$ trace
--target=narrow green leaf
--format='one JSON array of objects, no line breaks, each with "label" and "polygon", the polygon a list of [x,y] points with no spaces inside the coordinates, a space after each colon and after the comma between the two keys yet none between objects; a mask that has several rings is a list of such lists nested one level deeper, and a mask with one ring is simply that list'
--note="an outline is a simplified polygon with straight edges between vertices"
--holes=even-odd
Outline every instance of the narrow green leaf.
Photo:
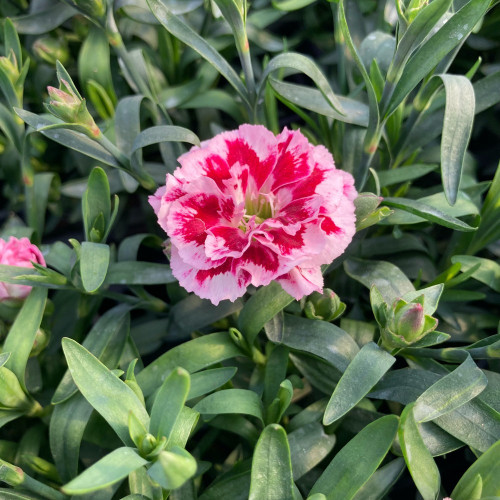
[{"label": "narrow green leaf", "polygon": [[322,321],[308,319],[286,314],[284,317],[284,326],[281,338],[276,338],[268,334],[269,339],[274,342],[284,345],[292,349],[301,351],[312,354],[321,358],[331,364],[340,371],[344,372],[347,367],[359,351],[358,346],[351,336],[333,324]]},{"label": "narrow green leaf", "polygon": [[466,255],[456,255],[451,258],[452,262],[461,264],[461,269],[464,273],[468,271],[478,264],[479,264],[479,268],[472,273],[473,278],[487,285],[495,291],[500,293],[500,265],[493,260]]},{"label": "narrow green leaf", "polygon": [[47,288],[35,287],[31,291],[29,296],[25,301],[14,322],[11,327],[3,345],[3,351],[12,353],[4,366],[10,369],[16,376],[24,390],[26,390],[25,377],[26,365],[35,340],[36,334],[40,326],[45,308],[47,297]]},{"label": "narrow green leaf", "polygon": [[437,76],[443,81],[446,93],[446,103],[441,145],[441,167],[443,186],[448,202],[453,206],[456,201],[462,173],[463,163],[470,137],[475,113],[475,99],[473,87],[469,79],[464,76],[442,74]]},{"label": "narrow green leaf", "polygon": [[113,484],[128,476],[130,473],[148,463],[146,460],[141,457],[132,448],[122,447],[113,451],[88,468],[80,475],[62,487],[63,492],[69,495],[78,495],[92,492]]},{"label": "narrow green leaf", "polygon": [[110,257],[110,249],[108,245],[104,244],[88,242],[83,242],[81,246],[80,263],[80,272],[84,289],[88,292],[95,292],[104,282],[108,269]]},{"label": "narrow green leaf", "polygon": [[301,54],[292,52],[280,54],[271,59],[265,69],[261,79],[260,88],[259,92],[262,92],[267,79],[274,71],[284,68],[290,68],[305,74],[312,79],[325,98],[328,104],[338,113],[342,115],[345,114],[341,103],[337,97],[333,92],[328,81],[319,68],[313,60]]},{"label": "narrow green leaf", "polygon": [[198,422],[200,414],[196,411],[186,406],[184,406],[181,411],[170,434],[170,438],[167,444],[167,450],[169,450],[176,446],[184,449],[191,434],[194,430]]},{"label": "narrow green leaf", "polygon": [[54,117],[40,116],[22,109],[16,108],[14,110],[18,116],[36,131],[64,146],[77,151],[85,155],[116,168],[122,168],[113,155],[112,155],[96,142],[80,133],[75,132],[69,129],[61,128],[51,129],[45,128],[55,124],[65,126]]},{"label": "narrow green leaf", "polygon": [[206,370],[196,373],[191,376],[191,383],[189,393],[187,397],[187,401],[201,396],[213,391],[228,382],[237,372],[237,367],[224,367],[222,368],[217,368]]},{"label": "narrow green leaf", "polygon": [[148,475],[151,477],[166,490],[176,489],[180,487],[196,473],[197,467],[196,461],[189,452],[180,448],[176,447],[169,451],[162,451],[153,465],[148,471]]},{"label": "narrow green leaf", "polygon": [[427,449],[420,435],[413,413],[414,405],[413,403],[405,408],[402,414],[398,434],[400,443],[407,466],[418,489],[424,500],[436,500],[440,487],[440,478],[439,471],[431,455]]},{"label": "narrow green leaf", "polygon": [[192,408],[202,414],[212,415],[227,414],[242,414],[251,415],[263,421],[263,412],[262,403],[258,395],[254,391],[243,389],[229,389],[219,391],[207,396]]},{"label": "narrow green leaf", "polygon": [[406,468],[404,458],[398,457],[377,470],[356,494],[353,498],[355,500],[381,500],[387,494],[390,489],[396,482]]},{"label": "narrow green leaf", "polygon": [[252,462],[251,477],[249,500],[294,500],[294,486],[292,472],[292,466],[289,446],[286,433],[282,427],[276,424],[271,424],[264,429],[259,439],[255,448]]},{"label": "narrow green leaf", "polygon": [[43,10],[30,14],[12,18],[13,23],[19,33],[27,35],[39,35],[47,33],[58,27],[67,20],[79,12],[69,5],[62,3],[53,5]]},{"label": "narrow green leaf", "polygon": [[50,442],[50,449],[58,472],[62,480],[66,482],[75,477],[78,473],[78,469],[80,445],[89,419],[94,409],[81,394],[74,394],[73,396],[62,403],[55,406],[50,419],[50,430],[49,434]]},{"label": "narrow green leaf", "polygon": [[186,400],[190,387],[190,380],[189,373],[182,368],[177,368],[170,373],[161,386],[155,398],[151,411],[151,418],[149,432],[154,435],[159,439],[164,436],[168,439],[180,414]]},{"label": "narrow green leaf", "polygon": [[471,32],[476,24],[485,13],[489,5],[489,0],[474,0],[467,3],[444,23],[440,29],[422,44],[409,60],[389,102],[383,112],[384,116],[389,116],[425,76],[429,74],[445,56],[461,43]]},{"label": "narrow green leaf", "polygon": [[372,261],[352,258],[345,261],[344,266],[346,273],[352,278],[360,282],[368,288],[371,288],[374,284],[378,288],[385,302],[391,305],[394,300],[402,297],[406,294],[414,291],[414,286],[402,271],[392,263],[383,261]]},{"label": "narrow green leaf", "polygon": [[321,493],[325,495],[326,500],[350,500],[369,479],[378,467],[388,452],[396,435],[398,426],[398,418],[394,415],[387,415],[371,423],[364,428],[338,452],[311,489],[310,496]]},{"label": "narrow green leaf", "polygon": [[343,416],[357,404],[369,393],[372,388],[390,368],[395,363],[396,359],[385,351],[379,348],[375,343],[371,342],[364,345],[345,371],[342,377],[336,386],[325,411],[323,421],[324,425],[329,425]]},{"label": "narrow green leaf", "polygon": [[[88,241],[99,243],[104,235],[109,224],[111,212],[110,189],[108,179],[104,170],[99,167],[95,167],[91,172],[88,181],[87,188],[82,199],[82,213],[87,242]],[[104,227],[102,232],[101,239],[97,241],[91,238],[91,233],[96,221],[102,213],[104,223]]]},{"label": "narrow green leaf", "polygon": [[128,430],[128,414],[131,410],[137,418],[142,422],[145,428],[149,428],[149,417],[145,409],[133,391],[104,365],[83,347],[71,339],[65,337],[62,341],[63,350],[72,376],[80,391],[89,402],[104,418],[125,444],[133,445]]},{"label": "narrow green leaf", "polygon": [[13,52],[17,63],[20,68],[23,65],[21,47],[20,41],[14,25],[11,19],[6,18],[3,24],[4,36],[4,46],[5,54],[7,57]]},{"label": "narrow green leaf", "polygon": [[273,0],[271,5],[277,9],[285,11],[292,11],[300,9],[305,7],[315,2],[317,0]]},{"label": "narrow green leaf", "polygon": [[176,281],[171,272],[170,265],[149,262],[135,261],[120,261],[122,262],[111,263],[107,272],[105,280],[106,285],[116,284],[139,285],[148,285],[172,283]]},{"label": "narrow green leaf", "polygon": [[247,91],[238,75],[228,62],[220,55],[220,53],[193,30],[178,17],[173,14],[160,0],[147,0],[150,8],[153,14],[167,31],[197,52],[218,70],[236,90],[243,100],[248,101]]},{"label": "narrow green leaf", "polygon": [[245,304],[238,318],[238,327],[245,336],[249,345],[252,345],[257,335],[267,322],[294,300],[289,294],[287,294],[277,282],[272,282],[270,285],[260,288]]},{"label": "narrow green leaf", "polygon": [[415,164],[396,168],[398,169],[379,171],[377,173],[381,187],[385,187],[405,182],[419,178],[437,169],[437,165],[433,164]]},{"label": "narrow green leaf", "polygon": [[434,222],[443,226],[460,231],[469,232],[475,231],[477,229],[469,225],[454,217],[448,215],[430,205],[425,204],[420,201],[404,198],[393,198],[390,197],[384,198],[383,203],[388,206],[401,209],[410,213],[421,217],[430,222]]},{"label": "narrow green leaf", "polygon": [[324,96],[319,90],[301,85],[280,81],[270,77],[269,82],[274,91],[278,94],[294,104],[319,114],[330,117],[341,122],[349,123],[363,127],[368,127],[369,109],[367,105],[357,100],[341,96],[336,96],[343,110],[343,114],[338,113],[330,104]]},{"label": "narrow green leaf", "polygon": [[482,490],[479,498],[498,497],[500,489],[500,477],[498,473],[498,465],[500,462],[500,441],[492,446],[474,462],[460,479],[452,493],[453,500],[472,500],[468,492],[471,485],[477,481],[477,476],[480,476],[482,484]]},{"label": "narrow green leaf", "polygon": [[[130,330],[130,323],[129,306],[122,304],[107,311],[103,314],[88,333],[83,341],[82,346],[99,359],[110,369],[116,368],[123,352],[128,334]],[[61,380],[52,398],[51,404],[57,405],[69,399],[78,389],[71,376],[68,370]]]},{"label": "narrow green leaf", "polygon": [[452,372],[441,379],[434,384],[428,389],[416,400],[415,407],[413,411],[416,422],[424,422],[429,421],[456,409],[472,399],[482,392],[489,381],[483,373],[476,365],[472,358],[469,355],[464,362]]},{"label": "narrow green leaf", "polygon": [[228,332],[219,332],[200,337],[177,346],[171,349],[154,361],[137,375],[137,381],[146,397],[154,392],[161,384],[172,370],[179,366],[191,373],[201,370],[209,366],[234,357],[243,355],[242,351],[238,348],[232,340]]},{"label": "narrow green leaf", "polygon": [[199,146],[200,142],[199,138],[192,132],[188,129],[176,126],[155,126],[146,129],[136,136],[133,142],[131,150],[131,154],[142,148],[151,145],[169,141],[176,142],[187,142],[187,143]]},{"label": "narrow green leaf", "polygon": [[293,477],[296,482],[299,479],[321,462],[330,452],[333,448],[337,439],[334,434],[327,435],[324,430],[323,426],[318,422],[312,422],[303,426],[288,434],[288,440],[290,449],[293,473]]}]

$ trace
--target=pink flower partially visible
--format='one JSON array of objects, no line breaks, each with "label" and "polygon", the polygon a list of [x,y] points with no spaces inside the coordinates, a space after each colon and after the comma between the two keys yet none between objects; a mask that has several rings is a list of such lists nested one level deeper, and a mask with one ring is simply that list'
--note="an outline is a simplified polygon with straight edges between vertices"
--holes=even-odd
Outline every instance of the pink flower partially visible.
[{"label": "pink flower partially visible", "polygon": [[[19,239],[11,236],[8,242],[0,238],[0,264],[20,267],[33,268],[33,262],[46,266],[45,261],[39,249],[29,241],[26,237]],[[32,286],[5,283],[0,281],[0,302],[7,299],[24,299],[30,292]]]},{"label": "pink flower partially visible", "polygon": [[300,132],[285,129],[277,137],[263,126],[241,125],[238,130],[222,133],[179,157],[180,166],[172,175],[167,173],[166,186],[160,188],[149,200],[157,215],[159,224],[170,235],[172,272],[184,288],[216,304],[225,299],[233,301],[244,294],[248,285],[266,285],[275,279],[291,295],[297,299],[323,288],[323,279],[320,266],[329,263],[343,253],[355,233],[354,199],[357,195],[351,174],[335,169],[332,155],[322,146],[312,146]]}]

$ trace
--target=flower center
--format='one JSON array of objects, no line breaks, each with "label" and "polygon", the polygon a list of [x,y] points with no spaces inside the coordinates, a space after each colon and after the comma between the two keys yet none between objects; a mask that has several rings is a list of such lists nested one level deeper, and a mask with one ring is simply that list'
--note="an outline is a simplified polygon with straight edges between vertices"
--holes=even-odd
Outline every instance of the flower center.
[{"label": "flower center", "polygon": [[245,216],[255,216],[255,220],[259,223],[266,219],[273,217],[273,212],[272,205],[270,201],[267,196],[259,193],[256,197],[246,197],[245,202]]}]

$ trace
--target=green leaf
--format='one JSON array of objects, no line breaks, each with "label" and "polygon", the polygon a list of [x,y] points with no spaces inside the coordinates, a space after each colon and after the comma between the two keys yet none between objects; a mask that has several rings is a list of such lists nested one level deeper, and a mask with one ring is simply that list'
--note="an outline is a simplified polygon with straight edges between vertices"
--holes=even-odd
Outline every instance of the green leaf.
[{"label": "green leaf", "polygon": [[[85,231],[87,241],[98,243],[103,239],[109,225],[111,212],[110,191],[108,179],[104,170],[99,167],[95,167],[91,172],[88,181],[87,188],[82,198],[82,212]],[[91,230],[94,228],[96,220],[102,215],[104,222],[104,227],[101,233],[99,241],[91,238]]]},{"label": "green leaf", "polygon": [[238,327],[245,336],[249,345],[252,345],[257,335],[267,322],[294,300],[289,294],[287,294],[277,282],[272,282],[270,285],[260,288],[245,304],[238,318]]},{"label": "green leaf", "polygon": [[131,410],[137,418],[142,422],[145,428],[149,428],[149,416],[134,392],[108,369],[96,358],[84,348],[71,339],[65,337],[62,341],[63,350],[72,376],[80,391],[89,402],[104,418],[115,431],[123,442],[128,445],[133,445],[128,430],[128,414]]},{"label": "green leaf", "polygon": [[109,43],[105,31],[99,27],[91,25],[87,36],[81,46],[78,58],[78,69],[79,79],[83,87],[85,94],[92,96],[90,89],[92,82],[99,85],[111,99],[112,104],[116,103],[116,97],[113,86],[110,63],[110,54]]},{"label": "green leaf", "polygon": [[369,393],[372,388],[390,368],[395,363],[396,359],[385,351],[380,348],[373,342],[369,342],[363,346],[359,352],[347,368],[335,388],[326,408],[323,420],[324,425],[329,425],[343,416],[355,406]]},{"label": "green leaf", "polygon": [[258,395],[254,391],[243,389],[228,389],[216,392],[207,396],[195,405],[193,409],[202,414],[210,415],[229,414],[244,414],[254,416],[263,422],[263,412],[262,403]]},{"label": "green leaf", "polygon": [[16,123],[15,118],[10,109],[7,108],[4,104],[0,103],[0,129],[19,152],[21,152],[22,146],[21,134],[20,132],[19,125]]},{"label": "green leaf", "polygon": [[80,270],[83,287],[88,292],[96,292],[104,282],[108,269],[110,257],[110,249],[108,245],[104,244],[89,242],[82,242],[80,257]]},{"label": "green leaf", "polygon": [[290,450],[285,430],[280,426],[276,424],[271,424],[264,428],[255,448],[252,461],[251,478],[249,500],[272,500],[276,499],[285,500],[294,500],[294,488]]},{"label": "green leaf", "polygon": [[185,448],[187,442],[191,434],[194,430],[198,422],[200,414],[196,411],[186,406],[184,406],[181,411],[179,418],[177,419],[170,435],[169,443],[167,443],[167,450],[169,450],[176,446],[183,448]]},{"label": "green leaf", "polygon": [[360,282],[368,288],[371,288],[374,284],[378,288],[385,302],[392,304],[394,300],[402,297],[406,294],[414,291],[414,287],[410,281],[402,271],[392,263],[383,261],[371,261],[354,258],[345,261],[344,266],[346,273],[352,278]]},{"label": "green leaf", "polygon": [[259,93],[263,91],[267,79],[273,72],[283,68],[290,68],[299,72],[303,73],[312,79],[325,98],[327,103],[339,114],[343,115],[344,111],[341,103],[331,88],[328,81],[319,68],[313,60],[301,54],[293,52],[288,52],[277,55],[271,59],[265,69],[261,79]]},{"label": "green leaf", "polygon": [[387,105],[384,109],[384,116],[389,116],[409,94],[424,77],[430,73],[447,54],[460,44],[462,40],[470,34],[476,24],[485,13],[489,5],[489,0],[474,0],[467,3],[444,23],[441,28],[423,43],[412,56],[405,66],[404,71]]},{"label": "green leaf", "polygon": [[159,357],[137,375],[137,381],[146,397],[154,392],[161,384],[172,370],[179,366],[191,373],[201,370],[209,366],[234,357],[243,355],[243,352],[234,344],[228,332],[219,332],[200,337],[177,346],[171,349]]},{"label": "green leaf", "polygon": [[479,498],[498,497],[500,489],[500,477],[498,474],[498,465],[500,462],[500,441],[492,446],[474,462],[460,479],[452,493],[453,500],[472,500],[469,492],[472,485],[477,481],[478,475],[482,482],[482,489]]},{"label": "green leaf", "polygon": [[128,476],[130,473],[148,463],[147,461],[138,455],[136,451],[131,448],[125,447],[121,447],[113,451],[98,461],[73,480],[63,486],[62,491],[69,495],[77,495],[92,492],[113,484]]},{"label": "green leaf", "polygon": [[415,18],[408,27],[398,44],[397,49],[387,73],[387,81],[392,84],[398,80],[411,54],[424,40],[438,23],[439,19],[446,13],[451,3],[451,0],[437,0],[421,8]]},{"label": "green leaf", "polygon": [[489,381],[483,373],[476,365],[472,358],[469,355],[464,362],[452,372],[441,379],[434,384],[428,389],[416,400],[415,407],[413,411],[416,422],[424,422],[429,421],[456,409],[472,399],[482,392]]},{"label": "green leaf", "polygon": [[405,182],[419,178],[437,169],[437,165],[433,164],[415,164],[396,168],[391,170],[377,171],[377,174],[379,179],[380,187],[385,187]]},{"label": "green leaf", "polygon": [[434,422],[447,432],[468,445],[480,451],[484,452],[500,439],[500,414],[478,398],[465,403],[454,411],[443,415],[435,419]]},{"label": "green leaf", "polygon": [[466,255],[456,255],[451,257],[452,263],[461,263],[461,269],[464,273],[468,271],[478,264],[479,264],[479,268],[472,273],[473,278],[487,285],[495,291],[500,293],[500,265],[493,260]]},{"label": "green leaf", "polygon": [[370,478],[385,457],[396,435],[398,426],[398,418],[394,415],[387,415],[371,423],[365,427],[337,453],[315,484],[310,492],[310,496],[320,493],[324,494],[327,500],[341,499],[350,500]]},{"label": "green leaf", "polygon": [[191,377],[191,383],[189,393],[186,400],[191,400],[213,391],[228,382],[237,372],[237,367],[224,367],[222,368],[217,368],[205,370],[194,374]]},{"label": "green leaf", "polygon": [[182,368],[177,368],[170,373],[163,383],[156,396],[151,411],[151,418],[149,432],[159,439],[164,436],[169,439],[173,429],[183,407],[190,389],[190,380],[189,373]]},{"label": "green leaf", "polygon": [[12,353],[4,366],[10,369],[16,376],[24,390],[26,390],[25,377],[26,365],[35,340],[36,334],[40,326],[45,308],[47,297],[47,288],[36,287],[31,290],[30,294],[24,302],[23,305],[11,327],[3,345],[3,351]]},{"label": "green leaf", "polygon": [[240,78],[230,64],[222,57],[218,51],[180,19],[176,16],[159,0],[147,0],[151,11],[161,24],[167,31],[197,52],[213,66],[218,70],[235,89],[244,101],[248,101],[247,91]]},{"label": "green leaf", "polygon": [[353,498],[355,500],[375,500],[382,499],[399,478],[406,468],[406,466],[403,458],[398,457],[377,470],[356,494]]},{"label": "green leaf", "polygon": [[4,50],[7,57],[13,52],[17,63],[20,68],[23,64],[21,46],[18,35],[16,31],[15,27],[11,19],[6,18],[3,24],[4,42]]},{"label": "green leaf", "polygon": [[383,203],[388,206],[401,209],[410,213],[421,217],[430,222],[434,222],[441,225],[458,231],[471,232],[476,230],[477,228],[471,226],[454,217],[450,216],[430,205],[423,203],[420,201],[404,198],[393,198],[390,197],[384,198]]},{"label": "green leaf", "polygon": [[56,28],[79,12],[69,5],[61,3],[49,7],[46,9],[30,14],[12,18],[13,23],[19,33],[27,35],[39,35],[44,34]]},{"label": "green leaf", "polygon": [[170,142],[187,142],[187,143],[199,146],[200,142],[199,138],[192,132],[188,129],[176,126],[154,126],[143,131],[138,135],[134,139],[131,150],[131,154],[142,148],[151,145],[169,141]]},{"label": "green leaf", "polygon": [[105,285],[119,284],[136,285],[150,285],[172,283],[177,281],[173,276],[169,265],[149,262],[135,261],[120,261],[122,262],[111,263],[107,272],[105,280]]},{"label": "green leaf", "polygon": [[175,447],[170,451],[162,451],[153,465],[148,471],[148,475],[152,478],[165,489],[170,490],[175,489],[180,487],[196,473],[197,467],[196,461],[188,451]]},{"label": "green leaf", "polygon": [[315,2],[317,0],[273,0],[271,5],[277,9],[285,11],[292,11],[300,9],[305,7]]},{"label": "green leaf", "polygon": [[414,416],[414,405],[413,403],[405,408],[402,414],[398,434],[400,443],[407,466],[418,489],[424,500],[435,500],[440,490],[440,478],[439,471],[431,455],[427,449],[420,435]]},{"label": "green leaf", "polygon": [[65,125],[54,117],[40,116],[22,109],[16,108],[14,110],[18,116],[36,131],[41,133],[45,136],[66,147],[74,150],[99,161],[116,168],[122,168],[113,155],[93,140],[82,134],[69,129],[61,128],[52,129],[46,128],[56,124],[64,127]]},{"label": "green leaf", "polygon": [[[129,305],[122,304],[107,311],[103,314],[88,333],[83,341],[82,346],[104,363],[108,368],[113,369],[117,366],[123,352],[130,329]],[[57,405],[69,399],[78,389],[71,376],[68,370],[61,380],[52,398],[51,404]]]},{"label": "green leaf", "polygon": [[446,93],[446,103],[441,145],[441,168],[443,185],[447,200],[452,206],[456,202],[462,171],[464,159],[471,134],[475,111],[475,101],[473,85],[466,76],[441,74],[437,75],[443,82]]},{"label": "green leaf", "polygon": [[321,462],[330,452],[333,448],[337,439],[334,434],[327,435],[324,430],[323,426],[318,422],[312,422],[303,426],[288,434],[288,439],[292,463],[293,477],[296,482],[299,479]]},{"label": "green leaf", "polygon": [[73,396],[62,403],[55,406],[51,415],[49,436],[50,440],[50,449],[58,472],[62,480],[66,482],[75,477],[78,472],[79,457],[80,445],[89,419],[94,409],[81,394],[74,394]]},{"label": "green leaf", "polygon": [[363,127],[368,127],[368,122],[369,110],[366,104],[353,99],[341,96],[336,96],[343,110],[343,114],[338,113],[319,90],[309,87],[280,81],[270,77],[269,82],[274,91],[281,96],[295,105],[299,106],[319,114],[330,117],[334,119],[345,123],[349,123]]},{"label": "green leaf", "polygon": [[344,372],[347,367],[359,351],[358,346],[351,336],[335,325],[323,321],[307,319],[287,314],[284,317],[284,326],[281,338],[278,338],[272,335],[266,330],[269,340],[286,346],[292,349],[301,351],[315,355],[323,359],[335,367],[341,372]]}]

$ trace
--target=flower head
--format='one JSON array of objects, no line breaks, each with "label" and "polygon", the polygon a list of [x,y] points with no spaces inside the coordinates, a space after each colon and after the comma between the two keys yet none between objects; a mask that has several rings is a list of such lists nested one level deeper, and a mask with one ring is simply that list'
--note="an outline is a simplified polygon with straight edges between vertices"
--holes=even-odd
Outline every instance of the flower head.
[{"label": "flower head", "polygon": [[244,294],[248,285],[267,285],[274,279],[297,300],[315,291],[322,292],[323,284],[321,265],[329,263],[343,253],[355,233],[354,199],[357,194],[350,174],[336,169],[331,154],[322,146],[312,146],[299,131],[284,130],[277,137],[262,126],[242,125],[238,130],[222,133],[194,148],[179,158],[180,167],[172,174],[167,174],[166,185],[149,198],[160,224],[170,237],[172,272],[183,287],[216,304],[223,299],[235,300]]},{"label": "flower head", "polygon": [[[34,268],[32,262],[45,266],[45,260],[39,249],[29,241],[26,237],[19,239],[11,236],[8,242],[0,238],[0,264],[14,266],[29,268]],[[7,299],[24,299],[30,293],[31,287],[26,285],[11,284],[0,281],[0,302]]]}]

